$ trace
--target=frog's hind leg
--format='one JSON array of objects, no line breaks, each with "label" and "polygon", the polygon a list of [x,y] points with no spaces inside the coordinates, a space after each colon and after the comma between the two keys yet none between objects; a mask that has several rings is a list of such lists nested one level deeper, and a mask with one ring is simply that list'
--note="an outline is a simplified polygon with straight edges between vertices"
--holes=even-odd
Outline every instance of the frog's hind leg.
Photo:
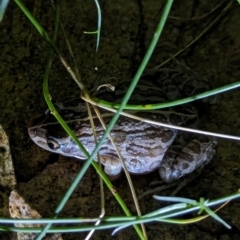
[{"label": "frog's hind leg", "polygon": [[185,146],[180,153],[176,154],[176,146],[172,146],[165,155],[163,160],[159,169],[160,177],[161,175],[162,180],[168,183],[178,179],[192,172],[200,167],[205,165],[209,163],[213,156],[214,156],[215,152],[216,141],[213,139],[200,138],[198,139],[194,139]]},{"label": "frog's hind leg", "polygon": [[[151,194],[156,194],[156,192],[163,192],[161,191],[174,187],[176,187],[170,195],[173,196],[177,194],[182,188],[192,181],[197,177],[198,177],[205,165],[209,163],[215,153],[216,140],[212,139],[208,139],[204,138],[195,139],[189,142],[188,137],[187,139],[182,136],[180,136],[173,144],[168,150],[164,157],[164,158],[159,169],[160,176],[165,183],[164,185],[162,182],[152,182],[151,185],[158,185],[158,187],[149,190],[141,194],[137,199],[141,199],[145,196]],[[179,179],[187,174],[191,174],[184,179],[179,180]],[[193,159],[189,157],[193,155]],[[186,139],[188,142],[190,143],[186,143]],[[195,172],[192,171],[196,170]],[[192,174],[189,173],[193,172]],[[180,181],[174,181],[178,180]]]}]

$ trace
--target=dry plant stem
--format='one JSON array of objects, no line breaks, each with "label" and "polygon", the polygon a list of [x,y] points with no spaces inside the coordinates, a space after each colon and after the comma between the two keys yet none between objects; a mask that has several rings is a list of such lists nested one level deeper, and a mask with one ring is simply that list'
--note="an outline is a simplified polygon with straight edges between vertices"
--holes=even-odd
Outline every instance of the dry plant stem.
[{"label": "dry plant stem", "polygon": [[[152,120],[144,119],[142,118],[129,113],[123,112],[122,111],[121,115],[134,119],[140,121],[156,125],[170,128],[194,133],[201,134],[214,137],[218,137],[226,139],[230,139],[240,141],[240,136],[236,136],[223,134],[206,131],[196,129],[192,129],[184,127],[173,125],[163,123],[154,121]],[[82,99],[89,102],[94,105],[98,106],[104,109],[108,110],[112,112],[116,112],[118,110],[111,108],[106,107],[98,104],[92,100],[90,100],[82,96]],[[151,112],[155,112],[157,113],[159,111],[149,111]],[[39,127],[38,125],[37,127]]]},{"label": "dry plant stem", "polygon": [[[103,181],[101,177],[99,175],[100,186],[100,190],[101,208],[101,212],[99,216],[100,219],[95,223],[96,226],[100,224],[101,223],[101,219],[105,216],[105,199],[104,192]],[[90,106],[88,102],[85,102],[88,112],[89,119],[91,127],[92,128],[95,141],[96,143],[97,141],[97,137],[93,120],[91,111]],[[94,232],[95,232],[94,228],[93,230],[91,230],[85,239],[86,240],[90,239]],[[102,164],[101,166],[100,157],[98,153],[97,155],[98,161],[100,169],[102,170]]]},{"label": "dry plant stem", "polygon": [[[231,6],[234,1],[235,0],[233,0],[229,2],[229,3],[214,20],[214,21],[209,24],[207,28],[206,28],[192,41],[184,48],[179,51],[173,55],[173,58],[177,57],[179,55],[186,50],[201,38],[209,29],[213,27],[213,26],[226,12]],[[155,71],[157,70],[166,64],[173,59],[171,58],[169,58],[159,65],[151,69],[146,69],[146,73],[148,73],[150,71]]]},{"label": "dry plant stem", "polygon": [[224,0],[224,1],[220,3],[214,8],[205,14],[203,15],[190,18],[186,18],[171,16],[170,14],[169,19],[179,20],[188,21],[200,20],[204,18],[205,18],[210,15],[218,9],[225,3],[229,0]]},{"label": "dry plant stem", "polygon": [[[81,81],[80,78],[79,70],[78,70],[76,61],[72,50],[71,45],[67,38],[62,22],[60,20],[60,27],[62,32],[67,46],[71,57],[73,62],[75,71],[76,73],[76,77],[78,80],[78,82]],[[101,177],[99,175],[100,186],[100,190],[101,208],[101,212],[99,216],[100,220],[95,223],[96,226],[100,224],[101,223],[101,219],[105,216],[105,201],[104,192],[103,181]],[[97,138],[95,130],[92,116],[89,104],[88,102],[85,102],[87,107],[90,124],[93,130],[93,134],[94,136],[95,142],[97,142]],[[91,230],[85,239],[90,239],[93,234],[95,231],[96,230]],[[102,169],[102,166],[100,162],[100,157],[98,153],[97,155],[98,161],[100,169]],[[51,1],[52,6],[55,12],[56,9],[53,1]]]},{"label": "dry plant stem", "polygon": [[[131,177],[126,167],[125,163],[119,150],[113,139],[109,133],[108,137],[115,148],[115,149],[122,164],[122,166],[123,168],[128,181],[129,185],[133,198],[137,212],[138,216],[141,216],[141,210],[139,206],[138,200],[136,194],[131,178]],[[94,106],[92,106],[94,110],[97,115],[97,117],[101,123],[105,131],[106,129],[106,125],[99,111],[96,106],[92,105]],[[145,238],[147,239],[147,235],[146,230],[144,224],[141,224],[142,230]]]},{"label": "dry plant stem", "polygon": [[[115,148],[121,162],[122,162],[123,168],[127,177],[129,184],[133,197],[135,204],[137,210],[138,216],[141,216],[141,212],[137,199],[134,187],[132,183],[131,178],[126,168],[126,166],[118,149],[114,141],[110,135],[109,134],[109,138]],[[74,55],[72,50],[71,45],[67,39],[64,29],[63,25],[60,20],[60,26],[64,36],[70,54],[72,58],[72,60],[74,64],[75,74],[72,71],[72,77],[76,78],[77,82],[81,83],[80,77],[79,70],[78,70]],[[105,211],[105,204],[103,186],[103,182],[101,178],[100,177],[100,182],[101,202],[101,207],[102,211],[100,216],[104,217]],[[97,142],[97,138],[94,124],[90,108],[88,101],[86,104],[88,110],[88,114],[90,122],[91,127],[93,131],[94,139],[95,137],[95,142]],[[106,131],[106,126],[96,106],[92,106],[103,127]],[[141,224],[143,233],[146,239],[147,239],[146,228],[145,230],[144,224]],[[85,239],[89,239],[94,232],[94,230],[93,229]],[[98,162],[101,169],[100,157],[99,159],[99,154],[98,153]],[[55,6],[52,2],[53,9],[55,10]],[[69,73],[71,69],[69,65],[68,68]],[[95,224],[97,225],[101,222],[99,221]],[[82,84],[81,82],[82,86],[84,86],[83,82]],[[83,90],[83,94],[85,95],[85,93]]]},{"label": "dry plant stem", "polygon": [[[74,65],[74,69],[76,73],[77,78],[80,82],[80,76],[79,71],[77,67],[77,65],[72,49],[70,42],[69,42],[65,32],[64,27],[61,21],[61,20],[59,21],[61,30],[67,46],[71,57]],[[55,12],[56,8],[55,5],[53,1],[51,1],[51,4]]]},{"label": "dry plant stem", "polygon": [[[200,134],[227,139],[230,139],[240,141],[240,136],[238,136],[223,134],[206,131],[195,129],[188,128],[174,125],[167,124],[146,119],[139,117],[129,113],[123,112],[122,111],[121,115],[140,121],[156,125],[176,129],[178,130],[190,132]],[[112,112],[116,112],[116,109],[110,108],[103,106],[100,105],[91,100],[87,100],[86,98],[82,97],[82,98],[91,103],[104,109],[108,110]],[[32,127],[29,128],[32,129],[33,129],[46,126],[58,124],[58,122],[51,122],[53,123],[42,124]],[[89,119],[89,117],[87,117],[85,118],[66,121],[66,123],[78,122],[85,121]],[[100,115],[103,117],[110,117],[114,115],[111,113],[105,113]],[[164,111],[153,111],[155,110],[149,112],[164,113]],[[97,116],[93,116],[93,118],[97,118]]]},{"label": "dry plant stem", "polygon": [[[92,229],[86,237],[85,240],[89,240],[92,236],[95,231],[95,229]],[[101,219],[104,217],[101,215],[98,217],[100,218],[95,224],[95,226],[97,226],[101,223]],[[104,214],[105,216],[105,211]]]},{"label": "dry plant stem", "polygon": [[[123,112],[122,111],[121,115],[140,121],[156,125],[175,129],[194,133],[206,135],[216,137],[227,139],[230,139],[240,141],[240,136],[238,136],[223,134],[206,131],[195,129],[188,128],[174,125],[167,124],[146,119],[139,117],[129,113]],[[95,105],[112,112],[116,112],[116,109],[115,109],[104,107],[98,104],[91,100],[85,100],[93,104],[95,103]],[[53,123],[42,124],[32,127],[28,128],[30,129],[33,129],[46,126],[59,124],[57,123],[59,122],[51,122]],[[89,117],[87,117],[85,118],[66,121],[66,123],[78,122],[85,121],[89,119]],[[111,113],[105,113],[100,116],[105,117],[110,117],[114,115]],[[97,118],[97,116],[93,116],[93,118]],[[157,111],[150,111],[152,112],[156,112],[157,114]],[[161,111],[162,114],[165,111]],[[86,99],[87,98],[81,97],[84,99]]]},{"label": "dry plant stem", "polygon": [[[60,27],[62,32],[67,46],[71,57],[73,62],[75,71],[76,73],[76,77],[78,80],[79,83],[81,80],[78,68],[77,69],[77,65],[74,54],[73,53],[71,45],[67,38],[62,22],[60,20]],[[101,210],[100,217],[99,215],[100,220],[95,223],[95,225],[99,225],[101,223],[101,217],[102,219],[105,215],[105,201],[104,192],[103,181],[101,177],[99,175],[100,187],[100,192],[101,206]],[[92,130],[93,128],[93,133],[95,141],[96,142],[97,142],[97,138],[94,126],[94,124],[91,112],[90,107],[88,102],[85,102],[88,112],[89,119]],[[95,230],[91,230],[85,239],[90,239]],[[98,153],[97,155],[98,161],[100,169],[102,169],[102,166],[100,162],[100,157]],[[51,1],[54,12],[56,9],[54,3]]]},{"label": "dry plant stem", "polygon": [[67,63],[64,58],[63,58],[61,54],[58,54],[58,56],[60,60],[71,76],[75,82],[82,91],[83,93],[86,97],[86,98],[90,98],[90,95],[87,89],[83,83],[77,79],[76,75],[71,68]]}]

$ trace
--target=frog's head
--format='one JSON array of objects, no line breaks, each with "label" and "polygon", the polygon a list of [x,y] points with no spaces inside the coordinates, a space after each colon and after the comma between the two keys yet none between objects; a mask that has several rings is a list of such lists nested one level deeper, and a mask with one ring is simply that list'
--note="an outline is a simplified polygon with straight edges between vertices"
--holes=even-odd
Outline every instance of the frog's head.
[{"label": "frog's head", "polygon": [[[48,108],[45,113],[33,119],[29,126],[28,131],[29,135],[33,142],[42,148],[48,151],[70,157],[77,157],[76,155],[69,152],[63,152],[64,147],[71,142],[71,139],[60,124],[58,123],[53,115]],[[84,107],[82,104],[82,100],[78,99],[78,105],[76,101],[69,101],[70,106],[65,105],[65,103],[58,103],[54,104],[57,110],[65,121],[73,120],[77,118],[82,117],[84,112]],[[67,124],[74,129],[76,126],[76,122]]]},{"label": "frog's head", "polygon": [[[38,124],[28,128],[28,132],[30,137],[35,144],[44,149],[51,152],[71,157],[73,156],[70,154],[65,153],[62,151],[62,147],[67,143],[69,142],[69,138],[63,129],[59,124],[51,125],[47,125],[46,121],[49,119],[45,118],[44,122],[38,123]],[[33,122],[37,123],[36,121],[40,119],[38,118],[33,120]]]}]

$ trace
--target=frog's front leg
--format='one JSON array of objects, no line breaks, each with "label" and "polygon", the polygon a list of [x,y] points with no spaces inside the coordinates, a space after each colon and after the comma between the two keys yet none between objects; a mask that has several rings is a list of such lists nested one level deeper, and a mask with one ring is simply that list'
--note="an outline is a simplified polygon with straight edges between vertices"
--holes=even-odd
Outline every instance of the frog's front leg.
[{"label": "frog's front leg", "polygon": [[192,172],[201,166],[209,163],[213,157],[216,151],[215,149],[217,142],[214,140],[208,140],[208,141],[201,139],[194,139],[183,148],[181,152],[177,155],[173,153],[172,149],[170,148],[165,155],[160,166],[159,171],[162,180],[168,183],[178,179]]},{"label": "frog's front leg", "polygon": [[108,155],[100,155],[101,162],[104,166],[104,171],[108,176],[111,180],[119,179],[117,178],[120,176],[122,169],[122,164],[120,160],[116,157]]}]

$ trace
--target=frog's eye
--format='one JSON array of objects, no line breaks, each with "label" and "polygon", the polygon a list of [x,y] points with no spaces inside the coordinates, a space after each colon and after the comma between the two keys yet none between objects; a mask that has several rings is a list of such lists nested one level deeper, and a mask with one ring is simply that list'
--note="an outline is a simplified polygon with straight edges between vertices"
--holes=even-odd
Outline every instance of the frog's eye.
[{"label": "frog's eye", "polygon": [[50,149],[55,150],[59,149],[60,148],[60,144],[54,139],[52,138],[48,138],[47,141],[47,143]]}]

